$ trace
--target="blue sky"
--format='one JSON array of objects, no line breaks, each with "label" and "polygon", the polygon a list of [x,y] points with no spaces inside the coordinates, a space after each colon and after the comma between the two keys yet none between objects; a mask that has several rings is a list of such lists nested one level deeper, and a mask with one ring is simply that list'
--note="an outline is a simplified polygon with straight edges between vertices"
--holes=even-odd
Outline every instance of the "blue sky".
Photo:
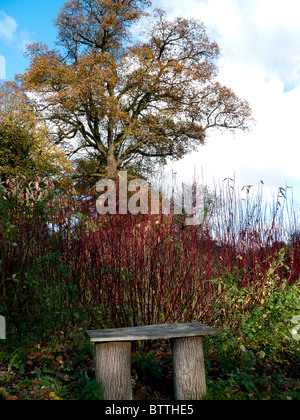
[{"label": "blue sky", "polygon": [[28,60],[23,57],[25,49],[25,44],[42,41],[52,46],[55,41],[56,31],[51,21],[55,18],[60,7],[64,2],[60,0],[47,0],[43,1],[39,0],[0,0],[0,55],[5,56],[6,68],[6,80],[13,79],[15,73],[20,73],[24,71],[28,65]]},{"label": "blue sky", "polygon": [[[257,123],[250,133],[222,134],[218,132],[211,132],[206,145],[176,164],[170,163],[168,168],[175,170],[184,181],[191,181],[195,170],[199,172],[203,171],[205,181],[209,184],[235,175],[238,184],[242,186],[248,184],[257,185],[261,179],[265,181],[265,189],[270,193],[287,184],[292,185],[300,198],[300,132],[299,128],[300,98],[300,0],[294,0],[185,0],[154,0],[154,5],[166,9],[169,17],[193,17],[203,21],[209,33],[220,45],[222,53],[219,63],[219,81],[232,88],[240,96],[250,102]],[[22,73],[29,63],[23,56],[26,43],[41,41],[53,47],[56,35],[52,22],[63,3],[61,0],[0,0],[0,78],[12,79],[15,73]],[[3,64],[5,58],[6,70],[4,75]]]}]

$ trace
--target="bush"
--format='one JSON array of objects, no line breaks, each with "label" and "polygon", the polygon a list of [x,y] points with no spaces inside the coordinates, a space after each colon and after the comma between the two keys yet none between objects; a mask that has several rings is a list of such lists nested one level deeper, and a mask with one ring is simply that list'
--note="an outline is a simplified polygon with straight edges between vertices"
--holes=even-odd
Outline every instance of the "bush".
[{"label": "bush", "polygon": [[19,332],[27,328],[49,334],[61,330],[70,330],[79,323],[85,328],[121,327],[150,324],[198,321],[212,325],[230,326],[240,323],[240,319],[234,319],[234,312],[248,313],[258,306],[263,306],[270,293],[287,283],[287,288],[296,282],[298,243],[294,234],[288,245],[282,242],[282,220],[277,208],[271,218],[273,222],[271,232],[260,203],[247,201],[245,205],[230,193],[229,197],[215,198],[215,208],[211,205],[207,211],[205,225],[184,227],[183,216],[98,215],[95,208],[96,198],[92,194],[88,196],[54,196],[50,186],[45,182],[45,192],[28,190],[24,198],[15,183],[9,184],[2,190],[0,203],[2,207],[0,239],[1,248],[0,283],[1,296],[0,309]]},{"label": "bush", "polygon": [[[26,374],[26,348],[34,341],[40,345],[52,343],[60,340],[61,335],[96,328],[123,327],[164,323],[200,321],[218,329],[218,335],[206,341],[208,358],[207,367],[212,378],[215,368],[221,375],[220,382],[214,383],[216,394],[221,389],[236,388],[236,399],[246,390],[251,394],[251,380],[257,389],[262,386],[260,373],[286,361],[290,364],[299,357],[299,344],[291,335],[291,319],[299,313],[299,239],[296,222],[285,219],[276,206],[270,222],[258,202],[242,202],[233,197],[215,199],[216,206],[210,205],[203,226],[185,226],[183,216],[97,215],[95,207],[96,198],[92,194],[84,196],[71,194],[56,197],[46,183],[43,195],[28,190],[24,197],[15,184],[7,184],[0,192],[0,312],[7,320],[9,345],[1,355],[0,362],[19,374]],[[101,399],[101,389],[81,372],[75,382],[73,395],[78,399]],[[146,375],[159,376],[158,367],[151,355],[134,360],[135,366]],[[90,349],[85,342],[76,351],[75,362],[84,364]],[[60,392],[59,396],[65,397],[66,389],[62,381],[57,386]],[[51,389],[55,387],[44,373]],[[292,228],[283,225],[286,220]],[[3,356],[8,347],[10,353]]]},{"label": "bush", "polygon": [[[292,333],[293,326],[291,320],[299,310],[300,304],[300,296],[299,291],[300,281],[294,285],[290,286],[286,281],[279,288],[272,288],[266,296],[262,305],[254,305],[248,312],[243,312],[244,299],[240,299],[240,307],[235,306],[226,322],[226,328],[220,323],[221,328],[218,335],[208,340],[208,351],[211,351],[215,358],[222,367],[223,375],[228,375],[241,369],[250,374],[260,369],[262,364],[267,360],[266,364],[280,363],[287,359],[291,363],[300,359],[300,349],[299,342],[293,338]],[[227,294],[228,300],[230,302],[230,294]],[[236,293],[234,293],[234,298],[236,303]]]}]

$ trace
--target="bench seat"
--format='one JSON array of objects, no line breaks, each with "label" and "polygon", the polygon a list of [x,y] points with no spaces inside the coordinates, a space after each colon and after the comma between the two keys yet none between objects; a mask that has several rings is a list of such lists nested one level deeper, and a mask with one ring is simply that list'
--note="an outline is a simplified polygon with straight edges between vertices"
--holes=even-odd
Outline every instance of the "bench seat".
[{"label": "bench seat", "polygon": [[95,365],[96,381],[101,384],[104,389],[104,399],[109,400],[132,400],[131,369],[131,341],[156,340],[161,340],[170,339],[172,346],[173,365],[174,395],[176,400],[201,400],[206,393],[205,368],[202,341],[202,337],[216,334],[217,331],[209,327],[198,322],[183,324],[174,324],[152,325],[127,328],[96,330],[87,331],[89,338],[95,345]]}]

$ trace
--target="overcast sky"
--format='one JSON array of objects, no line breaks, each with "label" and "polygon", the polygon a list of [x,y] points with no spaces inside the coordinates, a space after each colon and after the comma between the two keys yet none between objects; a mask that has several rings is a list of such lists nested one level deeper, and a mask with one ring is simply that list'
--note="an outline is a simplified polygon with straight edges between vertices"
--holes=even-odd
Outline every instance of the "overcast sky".
[{"label": "overcast sky", "polygon": [[[194,17],[204,22],[211,37],[218,42],[222,52],[219,64],[219,81],[232,88],[241,97],[248,100],[252,107],[256,125],[250,133],[222,134],[211,131],[206,145],[200,148],[199,152],[188,156],[178,163],[170,165],[180,179],[188,182],[192,181],[194,169],[198,175],[203,169],[204,179],[208,184],[225,178],[236,176],[237,183],[241,186],[248,184],[256,185],[263,179],[267,191],[277,191],[278,187],[292,184],[296,196],[300,195],[300,171],[299,167],[300,135],[299,131],[300,109],[300,0],[168,0],[155,0],[153,5],[166,9],[170,17]],[[60,0],[0,0],[0,78],[12,79],[15,73],[23,72],[28,64],[23,55],[26,43],[40,41],[47,43],[52,47],[55,40],[56,32],[51,23],[63,2]]]},{"label": "overcast sky", "polygon": [[300,110],[300,0],[177,0],[173,2],[166,0],[159,0],[159,4],[168,10],[169,15],[199,18],[204,22],[211,37],[217,41],[222,51],[220,62],[219,80],[250,102],[257,123],[250,133],[222,134],[212,132],[205,146],[197,153],[187,157],[177,164],[171,164],[175,172],[192,178],[194,166],[198,174],[202,167],[205,179],[209,184],[214,177],[216,181],[235,176],[237,183],[241,186],[248,184],[258,185],[261,179],[265,184],[265,190],[276,193],[279,187],[289,185],[294,187],[295,195],[300,193],[300,134],[299,130]]}]

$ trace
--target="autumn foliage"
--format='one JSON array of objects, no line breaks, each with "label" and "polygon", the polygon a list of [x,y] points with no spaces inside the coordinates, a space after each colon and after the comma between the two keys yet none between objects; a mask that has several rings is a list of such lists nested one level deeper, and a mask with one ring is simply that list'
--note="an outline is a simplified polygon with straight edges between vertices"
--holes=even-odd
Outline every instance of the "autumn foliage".
[{"label": "autumn foliage", "polygon": [[132,41],[132,26],[144,17],[150,2],[145,0],[71,0],[62,7],[55,23],[58,30],[57,49],[51,50],[41,42],[28,46],[27,54],[31,60],[30,66],[21,78],[25,89],[40,96],[43,100],[36,103],[37,108],[46,120],[56,126],[55,136],[57,142],[66,142],[75,138],[78,145],[73,147],[74,155],[83,150],[99,162],[95,171],[102,172],[104,167],[111,172],[130,167],[140,171],[151,168],[152,161],[165,163],[167,158],[179,159],[204,143],[208,130],[216,127],[226,129],[246,129],[250,122],[251,111],[247,102],[240,99],[228,88],[221,85],[216,81],[219,46],[209,39],[203,24],[197,20],[180,18],[170,22],[162,10],[154,12],[154,20],[146,21],[143,35],[140,41]]},{"label": "autumn foliage", "polygon": [[5,181],[12,178],[18,178],[18,182],[25,185],[37,178],[49,177],[55,182],[57,189],[64,189],[69,188],[72,184],[70,177],[72,174],[72,163],[67,157],[66,153],[61,148],[53,142],[48,129],[38,118],[27,96],[15,82],[5,82],[0,85],[0,180]]}]

